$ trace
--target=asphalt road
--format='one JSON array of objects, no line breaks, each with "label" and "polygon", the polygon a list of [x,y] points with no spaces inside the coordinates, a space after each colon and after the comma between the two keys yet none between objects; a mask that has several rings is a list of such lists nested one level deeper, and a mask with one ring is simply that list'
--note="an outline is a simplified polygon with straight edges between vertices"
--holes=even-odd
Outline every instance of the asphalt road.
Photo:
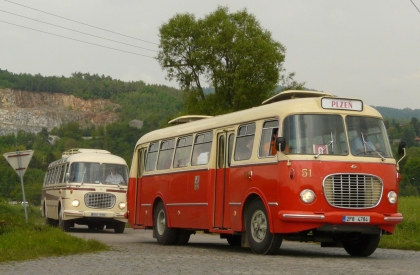
[{"label": "asphalt road", "polygon": [[115,234],[112,229],[99,232],[91,232],[84,228],[77,228],[68,233],[81,238],[93,238],[106,243],[112,246],[112,250],[107,252],[47,258],[20,262],[11,262],[0,265],[0,275],[41,274],[76,274],[80,275],[89,274],[222,274],[324,274],[365,274],[393,274],[420,274],[420,252],[396,250],[377,249],[374,254],[367,258],[357,258],[351,257],[341,248],[322,248],[317,244],[307,244],[295,242],[283,242],[282,246],[277,255],[266,256],[253,254],[249,248],[230,247],[226,241],[218,236],[199,233],[192,236],[187,246],[161,246],[153,239],[151,230],[134,230],[127,228],[123,234]]}]

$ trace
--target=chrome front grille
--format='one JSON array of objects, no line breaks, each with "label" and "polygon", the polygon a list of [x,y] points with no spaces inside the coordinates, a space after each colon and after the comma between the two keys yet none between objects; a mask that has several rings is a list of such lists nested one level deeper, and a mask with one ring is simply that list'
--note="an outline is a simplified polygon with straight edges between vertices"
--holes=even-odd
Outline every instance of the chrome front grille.
[{"label": "chrome front grille", "polygon": [[85,205],[90,208],[113,208],[115,204],[116,200],[116,198],[114,194],[102,193],[86,193],[84,197]]},{"label": "chrome front grille", "polygon": [[363,174],[335,174],[329,176],[325,179],[323,184],[324,194],[329,204],[335,207],[342,208],[355,209],[372,208],[379,204],[383,190],[383,185],[381,179],[375,176]]}]

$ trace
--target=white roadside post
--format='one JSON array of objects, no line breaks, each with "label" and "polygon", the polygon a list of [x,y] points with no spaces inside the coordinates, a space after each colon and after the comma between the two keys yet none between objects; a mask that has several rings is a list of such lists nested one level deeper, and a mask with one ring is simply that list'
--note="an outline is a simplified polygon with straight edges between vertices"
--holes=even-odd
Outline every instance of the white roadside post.
[{"label": "white roadside post", "polygon": [[24,189],[23,178],[24,173],[25,173],[34,152],[33,150],[27,150],[23,151],[10,152],[3,154],[5,158],[20,177],[21,181],[21,185],[23,198],[23,202],[25,214],[26,223],[28,224],[28,219],[26,205],[26,201]]}]

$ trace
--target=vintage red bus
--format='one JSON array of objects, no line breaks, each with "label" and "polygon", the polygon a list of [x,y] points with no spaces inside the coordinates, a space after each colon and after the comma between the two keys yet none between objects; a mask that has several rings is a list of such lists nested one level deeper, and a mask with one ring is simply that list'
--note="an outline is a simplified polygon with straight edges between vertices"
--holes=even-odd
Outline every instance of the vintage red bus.
[{"label": "vintage red bus", "polygon": [[230,245],[248,247],[257,254],[273,254],[279,249],[283,240],[320,242],[322,247],[343,247],[351,256],[369,256],[375,251],[383,234],[391,234],[404,217],[397,211],[398,183],[401,178],[398,172],[398,164],[393,157],[383,120],[378,112],[358,99],[342,98],[321,92],[305,91],[287,91],[264,101],[262,106],[214,117],[200,116],[185,116],[171,121],[175,126],[153,131],[141,137],[135,147],[129,178],[127,197],[128,210],[126,216],[133,229],[153,229],[153,235],[161,245],[180,245],[188,243],[191,234],[197,231],[220,234]]}]

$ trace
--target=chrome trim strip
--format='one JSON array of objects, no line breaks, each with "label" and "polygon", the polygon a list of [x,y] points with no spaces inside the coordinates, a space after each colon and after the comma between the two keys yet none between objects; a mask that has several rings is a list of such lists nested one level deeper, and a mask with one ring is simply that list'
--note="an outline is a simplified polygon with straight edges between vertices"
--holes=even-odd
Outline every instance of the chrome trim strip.
[{"label": "chrome trim strip", "polygon": [[234,206],[240,206],[243,204],[239,202],[229,202],[229,205]]},{"label": "chrome trim strip", "polygon": [[200,167],[201,165],[197,167],[199,167],[200,168],[186,167],[185,170],[182,166],[182,168],[173,168],[158,170],[148,171],[144,173],[142,177],[157,176],[167,174],[171,174],[185,172],[189,172],[206,171],[210,170],[210,167],[209,166],[205,167]]},{"label": "chrome trim strip", "polygon": [[152,206],[152,204],[141,204],[141,207],[148,207]]},{"label": "chrome trim strip", "polygon": [[314,215],[308,214],[283,214],[283,218],[300,219],[311,219],[322,220],[326,217],[324,215],[320,215],[312,214]]},{"label": "chrome trim strip", "polygon": [[278,203],[276,202],[268,202],[267,204],[271,206],[278,206]]},{"label": "chrome trim strip", "polygon": [[167,206],[208,206],[208,203],[169,203],[167,204],[165,205]]},{"label": "chrome trim strip", "polygon": [[384,217],[384,220],[387,221],[393,222],[402,221],[403,219],[403,217]]}]

